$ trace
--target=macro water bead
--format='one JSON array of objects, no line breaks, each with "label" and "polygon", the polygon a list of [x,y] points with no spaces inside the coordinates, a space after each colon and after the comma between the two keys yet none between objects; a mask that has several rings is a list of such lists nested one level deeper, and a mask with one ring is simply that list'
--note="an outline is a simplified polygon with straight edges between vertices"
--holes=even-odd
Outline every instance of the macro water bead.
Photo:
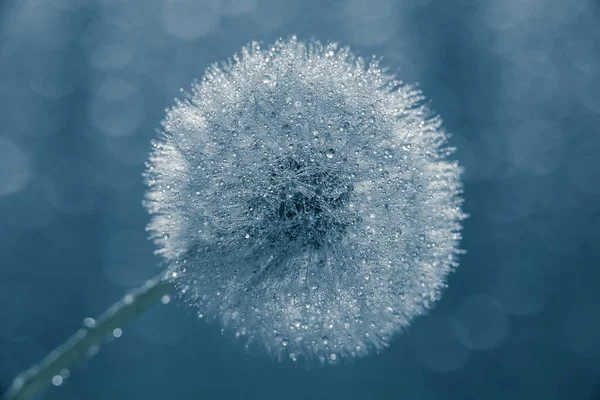
[{"label": "macro water bead", "polygon": [[159,138],[154,141],[146,172],[148,188],[145,204],[153,218],[148,228],[168,266],[165,279],[172,279],[183,296],[198,309],[198,315],[214,321],[248,343],[255,343],[277,358],[316,359],[326,362],[364,355],[386,346],[394,334],[407,327],[414,317],[427,311],[440,296],[448,274],[456,266],[462,218],[460,166],[444,159],[452,152],[440,120],[424,105],[421,93],[385,72],[375,58],[369,63],[336,45],[297,41],[295,37],[264,48],[253,42],[226,63],[211,66],[192,90],[168,110]]}]

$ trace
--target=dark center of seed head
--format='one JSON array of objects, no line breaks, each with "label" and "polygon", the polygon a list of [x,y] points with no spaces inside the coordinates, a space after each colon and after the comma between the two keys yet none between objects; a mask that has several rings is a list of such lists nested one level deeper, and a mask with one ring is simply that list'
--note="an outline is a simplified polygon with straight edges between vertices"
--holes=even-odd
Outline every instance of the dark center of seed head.
[{"label": "dark center of seed head", "polygon": [[339,173],[324,165],[314,162],[309,162],[288,157],[277,162],[271,174],[272,187],[277,189],[277,209],[274,218],[280,226],[284,240],[315,248],[319,248],[326,244],[339,240],[345,232],[350,222],[346,210],[353,188],[348,182],[344,182]]}]

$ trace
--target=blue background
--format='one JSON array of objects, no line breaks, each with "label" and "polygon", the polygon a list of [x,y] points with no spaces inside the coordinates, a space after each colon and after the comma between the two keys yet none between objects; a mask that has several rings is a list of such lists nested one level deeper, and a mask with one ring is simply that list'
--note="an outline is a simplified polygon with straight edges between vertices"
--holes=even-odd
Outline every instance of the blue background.
[{"label": "blue background", "polygon": [[251,39],[269,43],[292,34],[350,45],[360,56],[383,55],[385,65],[405,82],[418,82],[451,133],[457,159],[465,168],[465,209],[471,216],[465,223],[463,246],[467,251],[440,302],[428,316],[420,317],[381,354],[332,367],[303,368],[290,362],[277,363],[259,354],[247,354],[233,338],[221,336],[219,327],[196,319],[193,311],[177,301],[158,306],[124,330],[122,338],[104,346],[92,360],[74,369],[64,383],[45,392],[44,399],[357,399],[484,400],[502,399],[587,400],[600,398],[600,130],[600,3],[592,0],[490,0],[468,1],[416,0],[226,0],[4,0],[0,2],[0,382],[7,386],[15,374],[39,360],[76,330],[84,318],[97,315],[131,288],[160,271],[145,229],[148,217],[142,207],[144,162],[165,108],[211,63],[226,59]]}]

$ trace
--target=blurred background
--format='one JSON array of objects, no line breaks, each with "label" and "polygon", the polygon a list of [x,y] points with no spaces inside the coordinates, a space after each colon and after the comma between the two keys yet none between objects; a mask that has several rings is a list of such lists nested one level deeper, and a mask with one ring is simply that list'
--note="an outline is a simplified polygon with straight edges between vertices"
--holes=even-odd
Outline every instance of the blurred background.
[{"label": "blurred background", "polygon": [[79,328],[84,318],[97,315],[129,290],[160,271],[144,228],[149,219],[142,207],[144,161],[166,106],[213,62],[227,58],[252,39],[269,43],[292,34],[350,45],[358,54],[383,56],[383,63],[406,82],[417,83],[443,118],[465,172],[465,209],[471,216],[465,224],[461,267],[450,276],[448,288],[431,314],[420,318],[383,353],[334,367],[305,369],[289,362],[277,363],[259,354],[247,354],[233,338],[220,336],[220,328],[195,319],[193,310],[176,301],[156,307],[122,332],[122,337],[103,347],[92,360],[72,370],[69,378],[46,392],[43,399],[351,399],[488,400],[501,399],[588,400],[600,398],[600,101],[600,3],[594,0],[487,0],[451,2],[439,0],[1,0],[0,5],[0,382],[6,388],[14,375],[40,359]]}]

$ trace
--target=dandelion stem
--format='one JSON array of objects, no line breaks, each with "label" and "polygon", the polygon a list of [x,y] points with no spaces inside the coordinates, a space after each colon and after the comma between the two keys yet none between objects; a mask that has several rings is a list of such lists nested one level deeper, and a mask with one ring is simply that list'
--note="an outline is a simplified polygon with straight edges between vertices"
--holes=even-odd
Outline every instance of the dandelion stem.
[{"label": "dandelion stem", "polygon": [[85,326],[77,331],[71,338],[54,350],[44,359],[16,377],[4,397],[5,400],[29,400],[34,399],[54,380],[62,382],[63,377],[73,365],[94,354],[108,337],[119,335],[119,330],[174,290],[173,285],[164,279],[161,274],[123,297],[120,301],[114,304],[99,317],[95,320],[86,320]]}]

